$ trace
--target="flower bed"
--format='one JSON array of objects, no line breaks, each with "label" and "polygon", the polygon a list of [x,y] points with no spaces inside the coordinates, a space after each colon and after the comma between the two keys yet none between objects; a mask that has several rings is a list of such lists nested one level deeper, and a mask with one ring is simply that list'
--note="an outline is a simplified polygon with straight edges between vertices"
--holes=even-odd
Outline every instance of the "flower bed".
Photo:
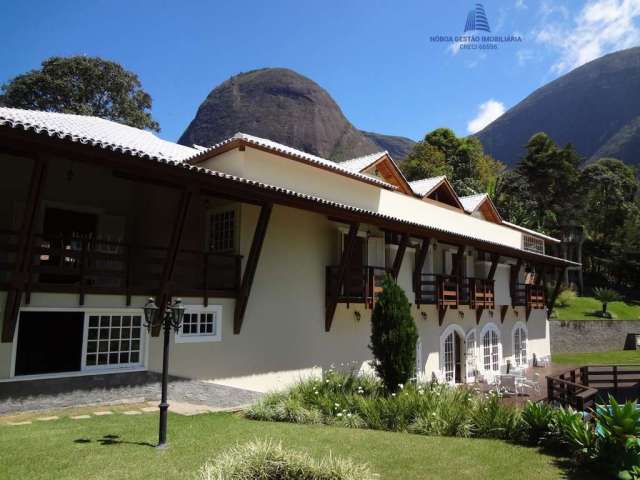
[{"label": "flower bed", "polygon": [[640,479],[640,412],[632,401],[620,406],[610,397],[608,406],[598,406],[592,414],[586,416],[571,409],[557,408],[542,402],[535,403],[529,402],[523,410],[504,404],[499,393],[479,394],[468,388],[436,383],[423,383],[400,385],[396,393],[389,393],[376,377],[359,375],[330,370],[319,379],[312,379],[301,382],[286,392],[269,394],[245,413],[247,417],[255,420],[334,425],[343,427],[408,432],[424,435],[494,438],[549,447],[574,459],[576,465],[598,471],[613,478]]}]

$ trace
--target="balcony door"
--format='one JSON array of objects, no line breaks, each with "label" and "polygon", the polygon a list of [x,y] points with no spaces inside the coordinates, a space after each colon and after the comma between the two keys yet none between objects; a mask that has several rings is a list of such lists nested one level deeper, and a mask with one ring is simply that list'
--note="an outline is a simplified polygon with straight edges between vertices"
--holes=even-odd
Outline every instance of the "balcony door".
[{"label": "balcony door", "polygon": [[[344,287],[345,295],[354,298],[359,298],[363,296],[366,274],[365,270],[366,260],[366,238],[357,235],[354,245],[350,261],[346,274]],[[344,248],[348,236],[344,233],[342,244]]]}]

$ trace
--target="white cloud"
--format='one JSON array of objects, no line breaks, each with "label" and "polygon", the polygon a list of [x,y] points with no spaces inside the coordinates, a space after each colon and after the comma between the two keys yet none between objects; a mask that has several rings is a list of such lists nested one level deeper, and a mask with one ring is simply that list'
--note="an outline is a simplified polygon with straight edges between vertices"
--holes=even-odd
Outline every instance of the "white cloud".
[{"label": "white cloud", "polygon": [[524,0],[516,0],[515,5],[516,8],[519,9],[527,9],[528,7],[525,2]]},{"label": "white cloud", "polygon": [[506,110],[504,103],[491,99],[479,105],[476,117],[469,121],[467,125],[467,129],[470,134],[476,133],[481,130],[490,123],[502,115]]},{"label": "white cloud", "polygon": [[578,14],[571,29],[561,24],[549,22],[555,12],[566,18],[564,13],[544,3],[541,8],[541,12],[545,25],[536,33],[536,41],[559,51],[559,58],[552,67],[552,71],[557,74],[564,73],[610,52],[634,46],[640,44],[640,29],[636,23],[640,13],[640,0],[590,0]]}]

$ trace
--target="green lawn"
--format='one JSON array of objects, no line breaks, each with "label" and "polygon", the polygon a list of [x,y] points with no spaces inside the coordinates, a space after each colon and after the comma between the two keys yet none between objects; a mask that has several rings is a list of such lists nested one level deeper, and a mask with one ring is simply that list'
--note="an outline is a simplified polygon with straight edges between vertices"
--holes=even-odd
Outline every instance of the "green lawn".
[{"label": "green lawn", "polygon": [[313,456],[334,455],[349,457],[358,462],[366,463],[384,479],[497,479],[501,480],[558,479],[565,474],[555,458],[541,453],[536,449],[513,445],[495,440],[427,437],[407,434],[317,426],[256,422],[230,414],[209,414],[190,417],[171,415],[169,419],[169,449],[160,452],[149,445],[156,441],[157,414],[131,416],[115,415],[79,420],[67,418],[18,426],[0,425],[0,479],[163,479],[193,479],[200,465],[226,447],[258,438],[273,438],[288,447],[308,450]]},{"label": "green lawn", "polygon": [[640,351],[634,350],[626,351],[600,352],[582,353],[552,354],[552,362],[560,364],[569,364],[577,366],[589,365],[590,364],[595,365],[599,364],[603,365],[610,364],[636,364],[640,365]]},{"label": "green lawn", "polygon": [[[566,307],[558,307],[554,308],[555,319],[562,320],[601,320],[601,318],[593,314],[596,311],[600,311],[602,307],[600,302],[592,297],[577,297],[573,303]],[[640,320],[640,305],[627,303],[619,301],[608,304],[608,310],[617,320]]]}]

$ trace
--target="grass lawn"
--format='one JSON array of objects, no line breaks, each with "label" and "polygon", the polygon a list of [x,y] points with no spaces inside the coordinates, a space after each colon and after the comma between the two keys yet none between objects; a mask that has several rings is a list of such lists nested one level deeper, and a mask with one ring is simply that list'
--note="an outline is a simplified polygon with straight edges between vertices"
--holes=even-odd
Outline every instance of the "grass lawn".
[{"label": "grass lawn", "polygon": [[579,366],[591,364],[595,365],[598,364],[604,365],[609,364],[636,364],[640,365],[640,351],[636,350],[627,350],[625,351],[602,352],[580,353],[552,354],[552,362],[560,364],[569,364]]},{"label": "grass lawn", "polygon": [[160,452],[151,446],[157,439],[157,414],[127,416],[117,413],[110,416],[76,420],[66,418],[45,422],[35,421],[29,425],[0,425],[0,479],[150,479],[192,479],[202,463],[227,447],[258,438],[273,438],[287,447],[308,450],[313,456],[335,455],[349,457],[358,462],[366,463],[384,479],[500,479],[537,480],[563,478],[564,472],[555,458],[541,453],[537,449],[518,446],[495,440],[430,437],[407,434],[317,426],[256,422],[228,413],[198,415],[190,417],[169,415],[169,449]]},{"label": "grass lawn", "polygon": [[[595,315],[593,311],[600,311],[602,307],[601,303],[593,297],[577,297],[568,307],[554,307],[555,320],[603,320]],[[618,320],[640,320],[640,305],[627,303],[622,301],[608,303],[608,311]]]}]

